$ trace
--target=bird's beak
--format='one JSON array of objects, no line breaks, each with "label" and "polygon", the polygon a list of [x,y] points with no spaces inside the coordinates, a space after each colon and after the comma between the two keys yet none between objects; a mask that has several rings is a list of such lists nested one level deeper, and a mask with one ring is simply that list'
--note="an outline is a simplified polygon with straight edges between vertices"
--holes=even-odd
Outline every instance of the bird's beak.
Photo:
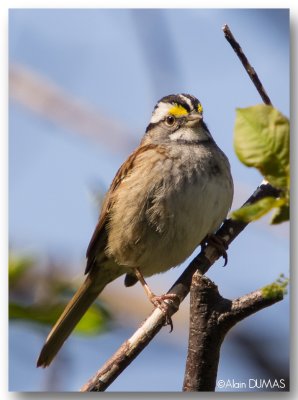
[{"label": "bird's beak", "polygon": [[201,116],[203,115],[197,112],[193,112],[195,113],[190,113],[186,118],[187,122],[186,123],[187,126],[193,127],[199,124],[203,117]]}]

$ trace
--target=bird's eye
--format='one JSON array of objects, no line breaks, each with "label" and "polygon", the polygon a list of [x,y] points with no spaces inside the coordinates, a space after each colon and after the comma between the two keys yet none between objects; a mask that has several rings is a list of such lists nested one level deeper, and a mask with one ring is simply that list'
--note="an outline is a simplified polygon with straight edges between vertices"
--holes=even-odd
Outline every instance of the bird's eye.
[{"label": "bird's eye", "polygon": [[173,126],[175,122],[175,117],[170,115],[166,117],[166,124],[169,126]]}]

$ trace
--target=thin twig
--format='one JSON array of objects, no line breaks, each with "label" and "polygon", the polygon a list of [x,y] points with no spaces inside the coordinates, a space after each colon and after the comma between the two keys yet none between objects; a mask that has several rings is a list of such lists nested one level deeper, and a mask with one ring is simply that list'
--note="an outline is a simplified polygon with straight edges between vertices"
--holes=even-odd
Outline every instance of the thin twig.
[{"label": "thin twig", "polygon": [[231,303],[231,306],[228,312],[222,313],[218,320],[219,324],[227,325],[230,327],[234,326],[235,324],[253,314],[283,299],[283,295],[282,291],[274,296],[264,296],[264,292],[261,288],[250,293],[233,300]]},{"label": "thin twig", "polygon": [[233,48],[244,67],[255,86],[261,97],[264,103],[268,105],[272,105],[271,101],[264,88],[256,72],[249,62],[241,47],[237,41],[235,39],[228,25],[226,24],[225,24],[222,29],[224,33],[225,37],[230,44],[232,48]]}]

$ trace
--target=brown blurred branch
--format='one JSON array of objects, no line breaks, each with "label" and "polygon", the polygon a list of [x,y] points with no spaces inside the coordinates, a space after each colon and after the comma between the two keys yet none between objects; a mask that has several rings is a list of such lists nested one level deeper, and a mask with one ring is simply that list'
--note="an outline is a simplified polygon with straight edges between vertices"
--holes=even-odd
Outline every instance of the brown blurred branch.
[{"label": "brown blurred branch", "polygon": [[37,114],[65,128],[96,140],[107,146],[114,151],[129,152],[135,147],[136,143],[129,134],[127,128],[122,123],[118,123],[104,116],[96,109],[80,100],[73,97],[49,80],[26,68],[22,65],[12,65],[9,70],[9,94],[12,99]]}]

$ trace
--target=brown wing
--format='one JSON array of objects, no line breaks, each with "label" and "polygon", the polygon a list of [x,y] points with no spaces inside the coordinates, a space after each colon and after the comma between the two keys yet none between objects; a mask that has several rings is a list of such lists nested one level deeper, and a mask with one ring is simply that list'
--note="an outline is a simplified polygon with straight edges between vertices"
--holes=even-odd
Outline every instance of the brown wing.
[{"label": "brown wing", "polygon": [[105,198],[99,219],[98,223],[93,234],[86,253],[87,261],[86,269],[85,270],[85,274],[89,273],[95,261],[97,255],[99,254],[100,250],[105,248],[107,239],[107,231],[106,229],[110,211],[113,205],[113,199],[112,194],[119,186],[122,181],[130,172],[134,168],[134,164],[136,159],[138,155],[147,150],[152,149],[157,146],[153,144],[148,144],[137,148],[128,158],[121,166],[117,172],[107,193]]}]

